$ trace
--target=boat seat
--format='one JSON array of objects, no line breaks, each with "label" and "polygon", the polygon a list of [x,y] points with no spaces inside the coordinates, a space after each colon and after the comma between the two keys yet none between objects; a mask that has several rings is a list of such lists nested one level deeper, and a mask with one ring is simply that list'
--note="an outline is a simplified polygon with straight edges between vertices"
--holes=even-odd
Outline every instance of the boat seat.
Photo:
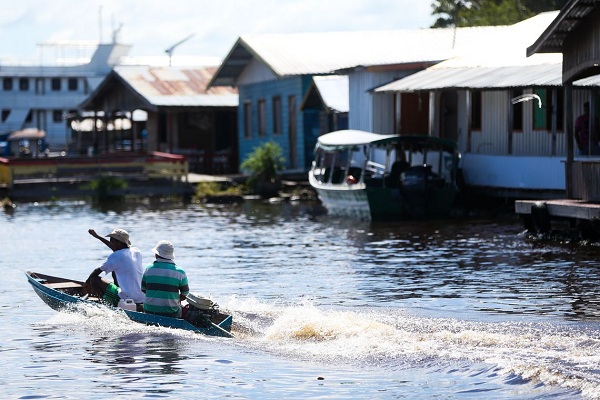
[{"label": "boat seat", "polygon": [[43,286],[46,286],[55,289],[61,289],[76,288],[80,288],[83,286],[82,285],[76,282],[56,282],[54,283],[48,283]]}]

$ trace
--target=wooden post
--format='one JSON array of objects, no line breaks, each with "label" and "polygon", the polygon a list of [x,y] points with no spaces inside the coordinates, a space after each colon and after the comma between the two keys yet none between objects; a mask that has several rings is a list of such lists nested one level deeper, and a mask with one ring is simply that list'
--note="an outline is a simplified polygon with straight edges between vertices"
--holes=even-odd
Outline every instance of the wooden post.
[{"label": "wooden post", "polygon": [[574,146],[573,127],[574,123],[572,98],[573,80],[569,80],[564,83],[564,95],[566,111],[566,119],[565,123],[566,134],[565,138],[567,147],[567,157],[565,165],[565,179],[566,195],[567,199],[573,199],[573,183],[572,168],[574,157]]}]

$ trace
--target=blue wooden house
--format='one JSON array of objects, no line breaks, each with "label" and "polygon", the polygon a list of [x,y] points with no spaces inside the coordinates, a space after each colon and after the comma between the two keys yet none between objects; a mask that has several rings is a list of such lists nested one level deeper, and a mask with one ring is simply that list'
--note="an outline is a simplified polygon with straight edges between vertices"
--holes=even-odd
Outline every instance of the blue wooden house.
[{"label": "blue wooden house", "polygon": [[[239,161],[243,162],[255,148],[268,141],[274,141],[282,147],[288,170],[307,170],[312,162],[312,153],[318,136],[324,133],[323,124],[328,107],[309,107],[304,101],[316,87],[315,77],[330,75],[346,75],[348,80],[348,126],[337,124],[337,129],[360,129],[384,134],[397,131],[393,113],[385,106],[395,96],[375,95],[373,90],[377,87],[404,77],[447,59],[468,48],[487,31],[497,29],[493,27],[476,28],[373,31],[246,35],[238,39],[208,86],[236,86],[239,94],[238,122]],[[412,100],[415,109],[419,107],[421,99],[415,96]]]}]

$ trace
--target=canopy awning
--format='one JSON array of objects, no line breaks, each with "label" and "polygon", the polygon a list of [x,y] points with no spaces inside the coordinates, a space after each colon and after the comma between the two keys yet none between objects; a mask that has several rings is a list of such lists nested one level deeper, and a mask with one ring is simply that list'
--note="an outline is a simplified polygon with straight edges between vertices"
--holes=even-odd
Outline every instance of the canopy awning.
[{"label": "canopy awning", "polygon": [[26,139],[37,140],[45,138],[46,134],[45,131],[34,128],[26,128],[26,129],[15,131],[10,134],[7,139],[9,141],[14,141]]},{"label": "canopy awning", "polygon": [[387,135],[358,130],[340,130],[329,133],[323,135],[318,138],[318,146],[322,148],[334,150],[338,148],[358,146],[368,144],[380,140],[390,138],[399,137],[396,135]]}]

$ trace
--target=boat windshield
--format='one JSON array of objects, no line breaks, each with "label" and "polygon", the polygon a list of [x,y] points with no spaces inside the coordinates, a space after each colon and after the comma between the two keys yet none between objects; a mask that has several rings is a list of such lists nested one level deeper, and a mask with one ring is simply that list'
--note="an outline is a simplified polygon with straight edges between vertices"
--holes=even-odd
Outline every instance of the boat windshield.
[{"label": "boat windshield", "polygon": [[354,146],[352,147],[342,148],[334,150],[328,150],[320,148],[317,149],[313,170],[313,174],[316,179],[321,182],[338,184],[346,182],[347,177],[351,176],[356,183],[361,179],[367,158],[364,146]]}]

